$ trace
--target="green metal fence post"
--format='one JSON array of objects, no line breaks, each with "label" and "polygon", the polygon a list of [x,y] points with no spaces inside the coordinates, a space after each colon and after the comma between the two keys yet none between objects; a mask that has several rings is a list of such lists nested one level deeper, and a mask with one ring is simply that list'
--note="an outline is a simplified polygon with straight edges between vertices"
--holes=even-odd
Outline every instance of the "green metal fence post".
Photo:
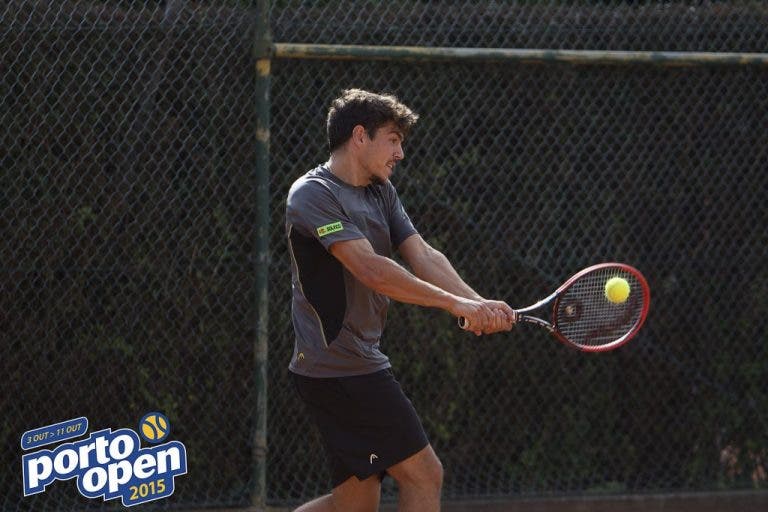
[{"label": "green metal fence post", "polygon": [[256,245],[257,255],[256,264],[257,308],[255,357],[256,415],[252,452],[254,467],[254,486],[252,490],[251,504],[260,509],[266,508],[267,416],[268,296],[270,219],[269,204],[269,189],[270,93],[272,43],[269,25],[270,0],[255,0],[257,15],[254,54],[256,61],[256,103],[257,119],[256,142],[257,224]]}]

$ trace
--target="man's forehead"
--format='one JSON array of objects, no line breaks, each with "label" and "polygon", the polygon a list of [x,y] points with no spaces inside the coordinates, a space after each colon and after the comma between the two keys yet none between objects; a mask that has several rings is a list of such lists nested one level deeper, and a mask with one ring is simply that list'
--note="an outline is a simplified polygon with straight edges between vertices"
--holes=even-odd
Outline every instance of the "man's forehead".
[{"label": "man's forehead", "polygon": [[405,138],[403,132],[397,126],[394,122],[389,122],[383,126],[379,129],[384,133],[388,135],[391,134],[397,134],[401,139]]}]

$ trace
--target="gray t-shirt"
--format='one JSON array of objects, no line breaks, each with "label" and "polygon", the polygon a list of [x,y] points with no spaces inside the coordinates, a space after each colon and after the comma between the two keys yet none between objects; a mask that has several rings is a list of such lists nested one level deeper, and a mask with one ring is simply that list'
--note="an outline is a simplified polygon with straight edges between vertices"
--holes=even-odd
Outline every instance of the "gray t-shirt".
[{"label": "gray t-shirt", "polygon": [[287,197],[286,230],[291,258],[292,286],[292,320],[295,332],[295,346],[289,369],[295,373],[312,377],[339,377],[372,373],[390,366],[389,359],[380,350],[380,339],[384,328],[389,298],[370,289],[357,280],[328,250],[333,243],[366,237],[377,254],[390,258],[395,247],[417,232],[402,205],[393,185],[388,180],[385,184],[355,187],[339,179],[322,164],[294,182]]}]

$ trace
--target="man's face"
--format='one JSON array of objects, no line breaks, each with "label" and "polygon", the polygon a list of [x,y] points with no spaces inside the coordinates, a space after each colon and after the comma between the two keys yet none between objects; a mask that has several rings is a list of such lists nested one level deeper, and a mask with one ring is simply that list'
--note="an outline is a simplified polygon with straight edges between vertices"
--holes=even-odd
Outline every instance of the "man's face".
[{"label": "man's face", "polygon": [[365,135],[366,141],[366,145],[361,158],[362,165],[368,173],[372,183],[377,184],[385,183],[389,179],[393,172],[396,163],[404,158],[404,154],[402,146],[403,136],[394,123],[390,122],[378,128],[374,134],[373,138],[369,138]]}]

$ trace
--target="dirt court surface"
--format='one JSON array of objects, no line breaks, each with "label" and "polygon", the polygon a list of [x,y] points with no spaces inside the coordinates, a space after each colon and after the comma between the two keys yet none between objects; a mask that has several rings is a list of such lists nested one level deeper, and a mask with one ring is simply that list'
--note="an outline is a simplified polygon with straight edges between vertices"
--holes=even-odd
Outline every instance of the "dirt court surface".
[{"label": "dirt court surface", "polygon": [[[560,499],[526,500],[499,502],[471,502],[447,504],[442,507],[443,512],[768,512],[768,493],[761,494],[739,495],[663,496],[631,496],[616,498],[594,499]],[[382,512],[395,512],[396,506],[381,508]]]},{"label": "dirt court surface", "polygon": [[[441,512],[768,512],[768,491],[749,492],[676,494],[662,495],[635,495],[599,498],[565,498],[527,499],[499,501],[444,502]],[[254,508],[244,509],[190,509],[184,512],[291,512],[291,508],[268,507],[265,511]],[[389,503],[381,505],[380,512],[393,512],[397,510],[396,504]]]}]

